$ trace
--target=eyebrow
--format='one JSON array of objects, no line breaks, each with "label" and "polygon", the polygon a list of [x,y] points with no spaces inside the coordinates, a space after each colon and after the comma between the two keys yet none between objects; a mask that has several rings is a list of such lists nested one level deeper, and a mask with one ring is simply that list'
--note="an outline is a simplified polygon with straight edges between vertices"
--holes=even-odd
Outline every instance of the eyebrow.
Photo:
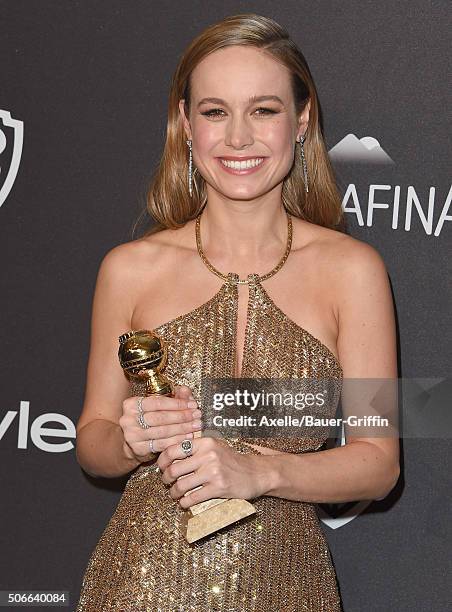
[{"label": "eyebrow", "polygon": [[[283,102],[278,96],[274,95],[264,95],[260,96],[251,96],[248,101],[250,104],[258,102],[270,101],[274,101],[279,103],[284,106]],[[219,98],[209,97],[203,99],[198,103],[198,107],[205,103],[209,103],[227,105],[225,101]]]}]

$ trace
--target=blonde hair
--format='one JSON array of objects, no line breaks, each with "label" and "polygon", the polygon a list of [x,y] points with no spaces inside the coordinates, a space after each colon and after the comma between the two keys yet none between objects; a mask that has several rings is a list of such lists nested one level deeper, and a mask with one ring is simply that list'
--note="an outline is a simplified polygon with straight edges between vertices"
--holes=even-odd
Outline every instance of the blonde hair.
[{"label": "blonde hair", "polygon": [[250,46],[263,50],[289,70],[297,116],[301,114],[307,103],[311,101],[309,120],[304,147],[308,173],[309,193],[305,191],[301,160],[297,150],[293,166],[283,182],[282,199],[285,209],[294,216],[322,226],[343,231],[344,220],[340,196],[323,137],[317,92],[309,67],[302,53],[283,27],[271,19],[257,14],[241,14],[228,17],[208,27],[195,38],[182,55],[174,75],[170,90],[166,140],[162,157],[148,189],[146,208],[155,224],[142,235],[147,236],[167,228],[176,229],[197,216],[207,202],[206,182],[195,167],[193,174],[193,197],[189,195],[187,183],[188,167],[188,150],[182,118],[179,111],[179,100],[184,99],[188,111],[190,102],[191,72],[206,56],[220,49],[234,45]]}]

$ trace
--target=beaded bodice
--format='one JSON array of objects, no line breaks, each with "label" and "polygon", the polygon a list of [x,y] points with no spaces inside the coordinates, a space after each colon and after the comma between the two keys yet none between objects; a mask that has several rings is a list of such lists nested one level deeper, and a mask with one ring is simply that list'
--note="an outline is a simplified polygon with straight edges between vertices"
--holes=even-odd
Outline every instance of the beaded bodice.
[{"label": "beaded bodice", "polygon": [[[236,337],[238,302],[237,273],[228,273],[228,279],[213,297],[198,307],[161,325],[153,330],[163,338],[168,350],[168,358],[164,373],[175,384],[189,386],[202,411],[202,382],[205,377],[220,378],[236,378]],[[241,378],[284,379],[304,378],[317,379],[342,379],[342,368],[334,354],[318,339],[294,322],[281,311],[264,288],[257,274],[249,274],[248,279],[249,295],[242,367],[240,374]],[[324,440],[320,438],[314,440],[305,435],[294,437],[240,438],[242,441],[286,452],[301,452],[318,448]],[[323,417],[334,416],[338,397],[335,397],[325,408]],[[139,396],[143,389],[139,383],[131,382],[131,395]]]}]

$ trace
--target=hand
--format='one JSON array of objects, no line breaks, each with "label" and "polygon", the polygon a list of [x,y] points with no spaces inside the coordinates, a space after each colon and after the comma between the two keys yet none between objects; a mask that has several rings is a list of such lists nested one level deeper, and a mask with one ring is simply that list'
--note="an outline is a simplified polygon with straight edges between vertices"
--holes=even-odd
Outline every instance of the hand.
[{"label": "hand", "polygon": [[[168,492],[174,500],[178,499],[182,508],[186,509],[193,505],[206,500],[217,498],[226,498],[251,499],[263,495],[265,491],[263,463],[259,461],[259,456],[238,453],[232,449],[223,441],[216,437],[194,438],[192,455],[186,456],[182,451],[179,444],[169,446],[160,454],[157,463],[162,473],[161,477],[165,484],[172,485]],[[201,487],[186,496],[183,494],[197,487]]]},{"label": "hand", "polygon": [[[145,421],[152,427],[144,430],[139,424],[137,419],[138,415],[137,405],[138,397],[127,398],[123,403],[123,413],[119,420],[119,424],[123,431],[124,437],[123,451],[128,458],[143,462],[152,460],[157,454],[187,438],[193,439],[193,432],[202,428],[194,424],[194,420],[200,419],[201,413],[188,386],[182,385],[175,388],[174,397],[164,396],[156,394],[144,398],[142,404]],[[156,452],[151,454],[150,447],[150,440],[153,440],[153,447]]]}]

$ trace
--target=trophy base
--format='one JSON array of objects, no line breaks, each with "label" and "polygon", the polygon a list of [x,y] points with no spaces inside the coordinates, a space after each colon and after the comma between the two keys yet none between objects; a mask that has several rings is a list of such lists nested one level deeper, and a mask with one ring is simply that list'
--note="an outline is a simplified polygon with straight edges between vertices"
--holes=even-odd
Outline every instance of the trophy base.
[{"label": "trophy base", "polygon": [[247,516],[254,514],[256,510],[254,506],[246,500],[240,499],[216,499],[203,502],[186,511],[182,519],[182,523],[187,541],[191,543],[200,539]]}]

